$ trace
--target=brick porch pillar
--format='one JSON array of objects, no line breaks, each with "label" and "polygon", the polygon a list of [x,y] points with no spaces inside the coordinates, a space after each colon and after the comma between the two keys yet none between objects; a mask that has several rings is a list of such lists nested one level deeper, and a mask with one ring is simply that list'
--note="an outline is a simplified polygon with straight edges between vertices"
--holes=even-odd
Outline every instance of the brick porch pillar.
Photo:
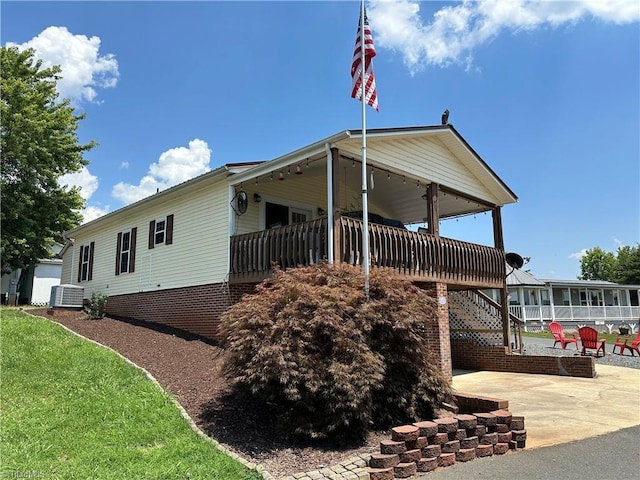
[{"label": "brick porch pillar", "polygon": [[449,317],[448,290],[446,283],[434,283],[437,303],[437,318],[429,328],[430,349],[434,352],[435,356],[444,375],[450,381],[452,381],[452,366],[451,347]]}]

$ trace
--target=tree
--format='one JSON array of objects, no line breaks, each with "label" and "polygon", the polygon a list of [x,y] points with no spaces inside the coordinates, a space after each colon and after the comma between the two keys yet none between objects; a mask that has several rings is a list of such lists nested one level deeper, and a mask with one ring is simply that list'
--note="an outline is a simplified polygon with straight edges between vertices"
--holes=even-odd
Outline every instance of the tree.
[{"label": "tree", "polygon": [[594,280],[615,281],[617,260],[614,254],[610,252],[605,252],[601,247],[595,247],[587,250],[585,255],[581,259],[581,274],[577,279],[586,280]]},{"label": "tree", "polygon": [[60,70],[59,66],[43,69],[41,60],[34,60],[34,50],[19,51],[17,47],[3,47],[0,52],[1,91],[0,96],[0,146],[2,154],[1,179],[1,211],[2,233],[1,256],[3,273],[9,270],[31,266],[39,259],[49,257],[49,248],[54,240],[62,243],[62,233],[78,225],[81,219],[80,210],[85,204],[77,188],[65,188],[58,184],[59,177],[65,174],[79,172],[87,163],[82,154],[94,147],[96,142],[80,145],[77,135],[78,122],[86,115],[76,115],[67,98],[59,102],[56,86]]},{"label": "tree", "polygon": [[262,401],[277,405],[283,420],[278,428],[285,430],[284,434],[297,434],[313,438],[365,434],[370,425],[382,427],[429,418],[446,402],[453,402],[451,387],[439,368],[428,343],[430,331],[426,326],[437,318],[437,304],[433,296],[383,268],[371,271],[369,301],[364,294],[364,277],[361,269],[345,264],[332,265],[321,263],[313,266],[289,269],[285,272],[276,269],[274,275],[258,286],[256,294],[246,296],[221,316],[221,329],[228,355],[227,372],[240,386]]},{"label": "tree", "polygon": [[617,257],[617,266],[615,272],[615,278],[618,283],[632,285],[640,285],[640,244],[638,244],[634,247],[624,246],[618,248]]}]

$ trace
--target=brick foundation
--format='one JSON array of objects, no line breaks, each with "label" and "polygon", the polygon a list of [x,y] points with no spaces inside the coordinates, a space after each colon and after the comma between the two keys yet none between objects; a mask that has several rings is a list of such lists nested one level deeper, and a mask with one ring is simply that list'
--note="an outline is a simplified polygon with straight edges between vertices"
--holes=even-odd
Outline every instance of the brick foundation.
[{"label": "brick foundation", "polygon": [[507,348],[499,346],[480,347],[472,340],[451,339],[451,348],[454,368],[460,369],[494,371],[519,373],[559,375],[578,377],[596,378],[594,357],[536,356],[509,354]]},{"label": "brick foundation", "polygon": [[253,293],[255,288],[255,284],[226,284],[218,283],[191,287],[109,296],[106,307],[106,313],[111,316],[166,326],[219,341],[218,334],[219,318],[231,305],[237,303],[243,295]]}]

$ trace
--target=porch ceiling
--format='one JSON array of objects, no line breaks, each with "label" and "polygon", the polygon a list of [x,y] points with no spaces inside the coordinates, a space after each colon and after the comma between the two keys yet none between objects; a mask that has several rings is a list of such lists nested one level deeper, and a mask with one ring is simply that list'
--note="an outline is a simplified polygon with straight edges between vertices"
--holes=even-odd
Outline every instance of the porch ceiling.
[{"label": "porch ceiling", "polygon": [[[427,201],[423,196],[426,192],[427,183],[423,179],[407,173],[399,174],[388,169],[383,169],[373,166],[374,181],[371,185],[371,164],[368,163],[367,182],[369,211],[386,217],[401,220],[404,224],[423,223],[427,215]],[[340,164],[340,187],[341,205],[357,210],[361,208],[361,167],[360,158],[353,157],[356,161],[349,157],[341,157]],[[450,193],[440,192],[439,198],[440,218],[446,218],[483,212],[491,209],[487,205],[483,205]]]}]

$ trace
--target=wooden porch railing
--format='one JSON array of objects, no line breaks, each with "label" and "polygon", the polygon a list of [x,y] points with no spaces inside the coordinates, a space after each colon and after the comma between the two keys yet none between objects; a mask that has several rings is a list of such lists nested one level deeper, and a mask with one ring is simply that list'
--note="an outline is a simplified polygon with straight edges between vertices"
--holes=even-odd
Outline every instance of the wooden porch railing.
[{"label": "wooden porch railing", "polygon": [[321,218],[312,221],[239,235],[232,236],[230,241],[231,257],[229,281],[233,283],[240,283],[259,282],[268,276],[272,269],[272,264],[276,263],[283,269],[314,264],[327,258],[327,218]]},{"label": "wooden porch railing", "polygon": [[[369,224],[371,266],[390,268],[414,281],[435,282],[444,282],[451,285],[481,288],[498,288],[504,285],[505,271],[504,253],[494,248],[377,224]],[[270,273],[272,262],[284,269],[301,265],[308,265],[327,259],[327,218],[323,219],[231,237],[231,249],[230,282],[237,283],[260,281]],[[336,252],[336,260],[354,265],[362,265],[363,259],[362,245],[363,225],[361,220],[341,216],[338,225],[340,251]]]},{"label": "wooden porch railing", "polygon": [[[498,288],[504,284],[505,274],[505,266],[504,253],[494,248],[447,238],[376,224],[369,224],[371,266],[392,268],[401,274],[418,281],[432,282],[437,281],[460,286],[481,286],[485,288]],[[362,265],[362,246],[363,225],[361,220],[341,216],[340,223],[340,237],[342,249],[338,258],[342,261],[355,265]]]}]

